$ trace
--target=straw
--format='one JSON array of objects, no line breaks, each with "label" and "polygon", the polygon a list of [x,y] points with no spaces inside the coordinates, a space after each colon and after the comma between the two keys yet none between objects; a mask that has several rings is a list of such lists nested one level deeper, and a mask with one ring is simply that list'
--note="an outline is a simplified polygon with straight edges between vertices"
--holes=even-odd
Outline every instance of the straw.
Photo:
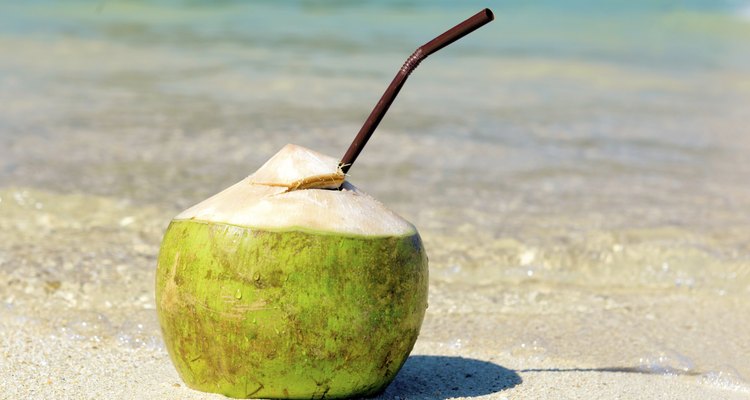
[{"label": "straw", "polygon": [[417,49],[405,62],[372,111],[340,162],[340,168],[346,174],[383,118],[410,74],[426,57],[465,36],[494,19],[494,15],[490,9],[486,8],[435,38]]}]

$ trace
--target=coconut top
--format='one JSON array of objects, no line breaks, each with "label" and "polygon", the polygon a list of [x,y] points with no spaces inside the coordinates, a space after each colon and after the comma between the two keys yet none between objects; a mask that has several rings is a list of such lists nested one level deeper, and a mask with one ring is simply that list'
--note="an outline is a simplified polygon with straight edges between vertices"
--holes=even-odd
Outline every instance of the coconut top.
[{"label": "coconut top", "polygon": [[[388,209],[384,205],[347,182],[337,160],[333,158],[297,145],[288,144],[251,175],[230,187],[179,214],[174,220],[194,220],[229,224],[261,229],[276,230],[302,229],[315,231],[366,236],[401,236],[415,233],[416,229],[407,221]],[[343,184],[343,190],[336,189]]]}]

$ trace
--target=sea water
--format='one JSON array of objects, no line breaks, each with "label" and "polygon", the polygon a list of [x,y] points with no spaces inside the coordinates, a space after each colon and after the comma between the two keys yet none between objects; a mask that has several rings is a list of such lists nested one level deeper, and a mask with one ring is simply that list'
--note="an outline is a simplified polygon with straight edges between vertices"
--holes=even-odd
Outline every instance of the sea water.
[{"label": "sea water", "polygon": [[[496,21],[427,59],[414,73],[350,173],[350,180],[417,225],[431,259],[431,304],[417,350],[500,358],[507,368],[594,368],[701,376],[704,384],[745,385],[750,373],[750,149],[750,1],[506,1],[502,2],[404,1],[324,2],[302,1],[30,1],[0,4],[0,325],[0,347],[14,363],[0,366],[0,372],[28,383],[42,375],[64,380],[104,373],[109,359],[166,361],[153,311],[153,272],[161,234],[174,214],[245,177],[286,143],[296,143],[338,157],[344,151],[398,68],[416,47],[487,5],[494,10]],[[63,351],[48,352],[49,342]]]}]

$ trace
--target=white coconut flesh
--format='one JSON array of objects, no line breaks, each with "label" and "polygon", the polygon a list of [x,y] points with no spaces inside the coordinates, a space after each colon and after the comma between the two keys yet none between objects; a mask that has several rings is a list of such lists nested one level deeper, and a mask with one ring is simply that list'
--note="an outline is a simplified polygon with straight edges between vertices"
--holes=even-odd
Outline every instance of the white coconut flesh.
[{"label": "white coconut flesh", "polygon": [[[174,220],[192,220],[233,225],[275,231],[296,229],[326,233],[365,236],[399,236],[415,234],[416,230],[412,224],[388,209],[382,204],[347,182],[337,160],[333,158],[300,146],[289,144],[284,147],[254,173],[241,181],[200,203],[180,213]],[[343,184],[343,190],[336,189]]]}]

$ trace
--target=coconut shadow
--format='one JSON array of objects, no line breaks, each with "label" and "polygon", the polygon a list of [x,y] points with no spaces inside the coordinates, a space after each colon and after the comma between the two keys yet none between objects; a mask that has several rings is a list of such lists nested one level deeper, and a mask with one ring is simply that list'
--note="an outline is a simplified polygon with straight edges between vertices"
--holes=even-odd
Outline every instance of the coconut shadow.
[{"label": "coconut shadow", "polygon": [[397,396],[403,399],[447,399],[459,397],[474,397],[492,394],[513,387],[523,382],[521,377],[514,371],[491,362],[461,357],[417,355],[410,356],[395,379],[384,392],[373,399],[393,399]]}]

